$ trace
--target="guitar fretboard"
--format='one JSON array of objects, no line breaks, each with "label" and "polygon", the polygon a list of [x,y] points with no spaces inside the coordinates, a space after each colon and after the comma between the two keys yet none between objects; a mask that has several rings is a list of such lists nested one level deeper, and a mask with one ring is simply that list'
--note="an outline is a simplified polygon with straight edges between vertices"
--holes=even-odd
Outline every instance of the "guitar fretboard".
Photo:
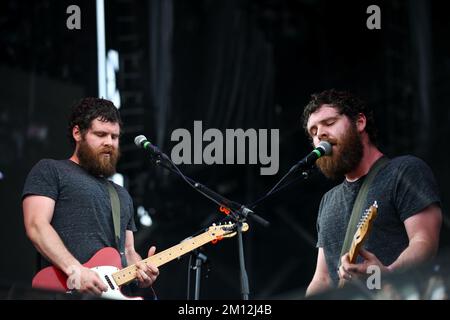
[{"label": "guitar fretboard", "polygon": [[[214,230],[203,233],[193,238],[188,239],[184,241],[179,244],[158,253],[152,256],[142,260],[145,264],[151,264],[158,267],[179,257],[217,238],[218,233]],[[136,277],[137,266],[133,264],[113,274],[112,275],[117,285],[120,286],[128,283],[134,280]],[[225,234],[221,230],[220,234]]]}]

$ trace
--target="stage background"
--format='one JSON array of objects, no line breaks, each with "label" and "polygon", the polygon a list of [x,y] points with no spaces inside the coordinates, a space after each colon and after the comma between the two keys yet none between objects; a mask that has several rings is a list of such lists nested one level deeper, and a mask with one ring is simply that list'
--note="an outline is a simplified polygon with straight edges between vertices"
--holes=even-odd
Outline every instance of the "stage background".
[{"label": "stage background", "polygon": [[[203,131],[209,128],[280,129],[280,168],[276,175],[260,176],[260,165],[180,165],[181,169],[189,176],[237,202],[248,203],[263,195],[297,161],[310,152],[311,146],[301,127],[300,115],[311,94],[329,88],[343,89],[355,92],[374,108],[380,133],[381,148],[390,157],[412,154],[422,158],[432,167],[442,194],[444,218],[441,246],[445,250],[449,244],[448,205],[450,198],[448,137],[450,133],[450,90],[449,21],[445,3],[440,1],[353,1],[293,0],[289,1],[255,0],[188,1],[176,0],[112,0],[105,3],[106,48],[119,51],[120,70],[116,73],[116,83],[121,95],[121,110],[125,132],[121,140],[122,154],[119,170],[123,175],[137,210],[141,205],[152,219],[152,225],[146,228],[135,214],[139,230],[136,236],[137,249],[144,255],[150,245],[156,245],[159,251],[170,247],[222,217],[216,206],[197,193],[176,176],[152,164],[143,152],[134,146],[133,139],[137,134],[144,134],[169,155],[174,143],[170,138],[174,129],[183,128],[193,132],[194,120],[202,121]],[[97,96],[97,51],[94,1],[23,1],[3,0],[0,5],[0,205],[1,210],[0,237],[0,282],[3,287],[29,285],[35,266],[35,252],[24,232],[21,208],[21,192],[26,175],[34,164],[41,158],[67,159],[72,153],[66,138],[67,115],[70,106],[83,96]],[[268,229],[250,220],[250,230],[243,235],[251,299],[300,298],[313,275],[316,259],[316,217],[321,196],[336,183],[318,174],[305,181],[299,180],[257,208],[257,213],[272,223]],[[240,299],[240,291],[237,237],[202,247],[209,263],[203,270],[200,299]],[[159,299],[185,299],[187,290],[188,256],[161,267],[161,274],[155,286]],[[381,9],[381,30],[370,30],[366,27],[367,7],[376,3]],[[68,30],[66,7],[77,4],[81,10],[81,30]]]}]

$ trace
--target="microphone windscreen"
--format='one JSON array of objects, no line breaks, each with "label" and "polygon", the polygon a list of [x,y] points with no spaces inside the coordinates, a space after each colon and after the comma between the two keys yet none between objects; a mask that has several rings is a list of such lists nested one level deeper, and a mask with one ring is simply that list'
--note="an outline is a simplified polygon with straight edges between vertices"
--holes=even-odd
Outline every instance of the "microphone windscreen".
[{"label": "microphone windscreen", "polygon": [[141,147],[142,142],[146,141],[148,139],[143,135],[138,135],[140,136],[136,136],[134,140],[134,141],[136,145],[136,146]]},{"label": "microphone windscreen", "polygon": [[322,147],[322,148],[324,151],[324,155],[330,155],[332,151],[332,147],[330,143],[327,141],[321,141],[318,146],[318,147]]}]

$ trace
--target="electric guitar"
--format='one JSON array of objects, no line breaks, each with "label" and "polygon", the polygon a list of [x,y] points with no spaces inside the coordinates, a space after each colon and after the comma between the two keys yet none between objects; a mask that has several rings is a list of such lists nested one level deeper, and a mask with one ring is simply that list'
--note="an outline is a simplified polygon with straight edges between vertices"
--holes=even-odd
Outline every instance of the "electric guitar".
[{"label": "electric guitar", "polygon": [[[121,269],[121,261],[119,252],[115,248],[107,247],[96,252],[92,258],[82,266],[95,270],[109,289],[101,294],[101,298],[128,300],[142,300],[142,297],[129,297],[122,294],[120,287],[127,284],[135,279],[137,268],[134,264]],[[203,233],[192,238],[190,238],[174,246],[142,260],[146,264],[151,264],[158,267],[175,259],[209,242],[215,243],[223,238],[233,237],[237,233],[236,228],[236,224],[231,223],[223,225],[212,225]],[[70,292],[70,288],[76,288],[77,275],[75,271],[68,277],[59,269],[53,266],[50,266],[39,271],[34,277],[32,281],[32,287],[65,292]],[[242,224],[242,231],[247,231],[249,227],[247,223]]]},{"label": "electric guitar", "polygon": [[[355,263],[361,247],[368,236],[372,226],[372,224],[377,215],[377,211],[378,207],[377,201],[374,202],[369,209],[366,209],[357,226],[357,229],[355,233],[348,253],[349,255],[349,260],[351,264]],[[345,282],[342,278],[339,282],[339,288],[343,287]]]}]

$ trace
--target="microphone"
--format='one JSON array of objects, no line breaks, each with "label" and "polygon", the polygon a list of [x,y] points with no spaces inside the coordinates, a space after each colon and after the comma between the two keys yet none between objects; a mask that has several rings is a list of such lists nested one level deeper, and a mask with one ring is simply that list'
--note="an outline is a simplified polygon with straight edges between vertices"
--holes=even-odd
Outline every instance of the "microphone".
[{"label": "microphone", "polygon": [[325,155],[330,155],[332,152],[332,148],[331,144],[327,141],[321,141],[317,147],[305,157],[292,167],[289,172],[295,171],[299,168],[310,167],[314,164],[317,159]]},{"label": "microphone", "polygon": [[134,141],[136,145],[137,146],[150,151],[153,155],[159,156],[163,156],[163,154],[159,149],[159,148],[155,146],[149,141],[147,139],[144,135],[140,135],[135,137]]}]

